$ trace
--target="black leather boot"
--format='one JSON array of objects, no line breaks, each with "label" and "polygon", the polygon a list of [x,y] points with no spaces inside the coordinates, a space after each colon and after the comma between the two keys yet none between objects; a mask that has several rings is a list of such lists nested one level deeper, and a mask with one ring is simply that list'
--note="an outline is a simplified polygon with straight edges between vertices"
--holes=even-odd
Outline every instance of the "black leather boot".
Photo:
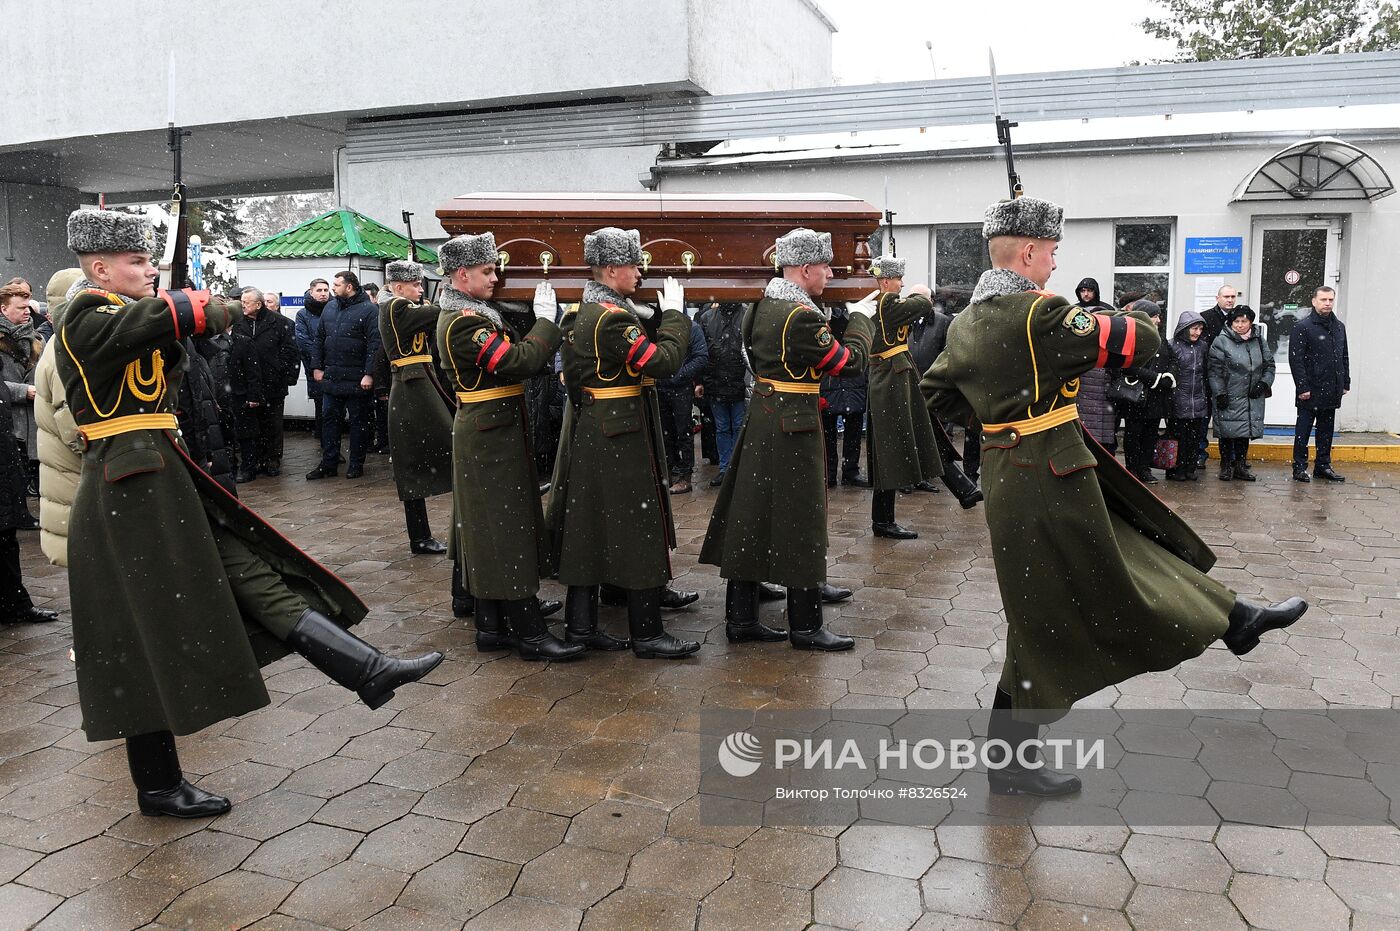
[{"label": "black leather boot", "polygon": [[141,813],[152,816],[170,816],[189,819],[218,816],[229,811],[232,803],[226,798],[212,794],[190,784],[183,778],[173,735],[169,730],[132,736],[125,740],[130,772],[137,791],[138,805]]},{"label": "black leather boot", "polygon": [[783,601],[786,597],[786,590],[781,586],[766,582],[761,582],[759,585],[759,598],[760,602],[766,602]]},{"label": "black leather boot", "polygon": [[1251,482],[1257,481],[1257,478],[1243,460],[1235,460],[1233,467],[1233,478],[1240,481]]},{"label": "black leather boot", "polygon": [[576,658],[587,650],[585,644],[560,642],[546,627],[537,596],[524,599],[501,602],[505,616],[513,633],[518,655],[525,660],[564,660]]},{"label": "black leather boot", "polygon": [[838,587],[825,582],[820,587],[821,599],[823,603],[832,604],[839,603],[852,597],[853,593],[851,589]]},{"label": "black leather boot", "polygon": [[944,484],[955,496],[963,509],[971,509],[984,499],[983,493],[973,481],[969,479],[956,462],[944,461],[943,466],[944,472],[940,479]]},{"label": "black leather boot", "polygon": [[895,523],[895,490],[878,490],[873,493],[872,512],[872,528],[875,536],[894,539],[916,539],[918,534]]},{"label": "black leather boot", "polygon": [[1298,620],[1308,609],[1308,603],[1299,597],[1290,598],[1279,604],[1267,607],[1252,604],[1237,597],[1235,604],[1229,615],[1229,627],[1221,639],[1232,652],[1238,655],[1245,655],[1257,646],[1262,634],[1271,630],[1286,628]]},{"label": "black leather boot", "polygon": [[420,498],[403,501],[408,535],[410,540],[410,552],[415,555],[441,555],[447,552],[446,545],[432,537],[425,500]]},{"label": "black leather boot", "polygon": [[759,583],[733,580],[727,582],[726,603],[726,637],[731,642],[777,642],[787,639],[787,632],[763,625],[759,620]]},{"label": "black leather boot", "polygon": [[594,586],[569,586],[566,596],[566,642],[581,644],[590,650],[605,651],[619,651],[631,648],[630,640],[614,637],[598,628],[599,588]]},{"label": "black leather boot", "polygon": [[822,622],[821,591],[818,587],[800,589],[788,587],[788,620],[791,645],[796,649],[836,652],[852,649],[854,645],[854,638],[835,634],[824,628]]},{"label": "black leather boot", "polygon": [[501,601],[489,599],[476,599],[475,613],[476,629],[476,645],[478,650],[488,652],[514,649],[515,642]]},{"label": "black leather boot", "polygon": [[392,699],[396,688],[423,678],[439,665],[444,658],[442,653],[433,651],[415,659],[406,660],[389,657],[315,610],[307,609],[288,636],[288,644],[336,683],[354,691],[369,708],[376,709]]},{"label": "black leather boot", "polygon": [[[1043,764],[1035,747],[1025,745],[1039,737],[1039,725],[1014,721],[1011,697],[998,688],[988,728],[988,741],[1003,740],[1009,747],[1009,753],[998,747],[988,747],[985,752],[989,762],[988,779],[990,792],[1000,795],[1030,795],[1042,797],[1062,796],[1077,793],[1082,790],[1082,781],[1077,775],[1060,773]],[[1022,760],[1032,765],[1023,765]]]},{"label": "black leather boot", "polygon": [[459,553],[458,558],[454,559],[451,580],[452,604],[453,617],[462,618],[470,616],[474,613],[475,600],[465,581]]},{"label": "black leather boot", "polygon": [[639,658],[658,658],[673,659],[688,656],[698,651],[700,646],[698,642],[678,639],[665,631],[660,616],[661,587],[627,591],[627,607],[633,654]]}]

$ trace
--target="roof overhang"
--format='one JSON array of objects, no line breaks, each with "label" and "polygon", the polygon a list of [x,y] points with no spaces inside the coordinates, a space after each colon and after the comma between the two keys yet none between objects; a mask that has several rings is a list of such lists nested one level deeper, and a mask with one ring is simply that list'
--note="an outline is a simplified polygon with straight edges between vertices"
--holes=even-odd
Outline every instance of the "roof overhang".
[{"label": "roof overhang", "polygon": [[1230,201],[1367,200],[1372,201],[1393,193],[1394,186],[1388,174],[1376,159],[1359,147],[1332,136],[1321,136],[1292,143],[1273,155],[1245,177],[1234,191]]}]

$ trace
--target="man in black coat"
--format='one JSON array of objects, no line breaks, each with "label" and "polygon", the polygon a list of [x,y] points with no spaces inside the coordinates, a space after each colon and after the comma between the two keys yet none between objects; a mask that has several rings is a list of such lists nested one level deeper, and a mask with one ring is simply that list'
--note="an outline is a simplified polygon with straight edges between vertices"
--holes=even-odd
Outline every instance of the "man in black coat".
[{"label": "man in black coat", "polygon": [[239,482],[251,481],[259,470],[269,476],[279,475],[283,449],[283,424],[285,400],[289,384],[295,383],[299,361],[293,323],[279,312],[267,309],[262,291],[247,287],[240,296],[244,314],[234,323],[234,329],[251,341],[261,383],[261,402],[249,401],[243,412],[246,426],[239,435],[248,442],[243,451]]},{"label": "man in black coat", "polygon": [[[35,607],[22,579],[19,545],[16,536],[17,529],[26,524],[29,514],[25,501],[27,482],[24,462],[20,455],[19,446],[12,442],[0,442],[0,627],[13,624],[53,622],[59,618],[56,612]],[[12,430],[12,417],[8,392],[0,392],[0,437],[8,438]]]},{"label": "man in black coat", "polygon": [[1346,480],[1331,468],[1331,451],[1336,411],[1350,387],[1349,358],[1345,325],[1334,314],[1336,292],[1332,287],[1317,287],[1312,300],[1313,312],[1296,324],[1291,331],[1288,348],[1289,362],[1295,386],[1295,401],[1298,410],[1294,445],[1293,480],[1303,482],[1311,481],[1307,472],[1309,436],[1316,427],[1316,454],[1313,475],[1334,483]]},{"label": "man in black coat", "polygon": [[320,315],[320,327],[312,346],[313,377],[323,389],[322,420],[322,462],[305,477],[312,480],[336,475],[340,453],[340,424],[347,413],[350,421],[350,442],[346,474],[347,479],[361,478],[367,448],[368,414],[373,386],[375,357],[381,342],[378,324],[378,309],[363,289],[355,272],[343,271],[335,274],[332,289],[334,296]]}]

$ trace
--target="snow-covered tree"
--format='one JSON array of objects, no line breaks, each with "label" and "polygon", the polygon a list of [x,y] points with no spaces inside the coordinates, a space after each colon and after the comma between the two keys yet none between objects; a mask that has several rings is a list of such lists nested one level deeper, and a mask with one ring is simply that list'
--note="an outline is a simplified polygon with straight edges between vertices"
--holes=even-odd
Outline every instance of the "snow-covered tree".
[{"label": "snow-covered tree", "polygon": [[1156,0],[1165,9],[1162,17],[1143,20],[1142,27],[1152,36],[1177,42],[1180,61],[1222,60],[1390,50],[1400,47],[1400,7],[1395,0]]},{"label": "snow-covered tree", "polygon": [[247,243],[255,243],[327,211],[335,207],[334,196],[331,192],[318,192],[246,198],[239,201],[239,212]]}]

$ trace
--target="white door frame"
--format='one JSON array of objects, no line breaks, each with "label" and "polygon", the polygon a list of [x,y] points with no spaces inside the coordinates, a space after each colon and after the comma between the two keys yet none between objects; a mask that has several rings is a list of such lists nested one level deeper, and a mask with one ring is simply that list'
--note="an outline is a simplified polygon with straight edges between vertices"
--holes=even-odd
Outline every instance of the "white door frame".
[{"label": "white door frame", "polygon": [[[1261,312],[1264,235],[1266,231],[1320,229],[1328,230],[1323,282],[1332,287],[1338,287],[1341,277],[1341,253],[1340,242],[1343,234],[1345,215],[1305,216],[1282,217],[1254,216],[1251,223],[1251,251],[1250,292],[1240,301]],[[1272,396],[1266,401],[1265,424],[1271,426],[1292,426],[1296,421],[1296,408],[1293,383],[1285,348],[1281,347],[1275,358],[1276,373]],[[1309,305],[1305,304],[1299,308],[1299,316],[1312,312]]]}]

